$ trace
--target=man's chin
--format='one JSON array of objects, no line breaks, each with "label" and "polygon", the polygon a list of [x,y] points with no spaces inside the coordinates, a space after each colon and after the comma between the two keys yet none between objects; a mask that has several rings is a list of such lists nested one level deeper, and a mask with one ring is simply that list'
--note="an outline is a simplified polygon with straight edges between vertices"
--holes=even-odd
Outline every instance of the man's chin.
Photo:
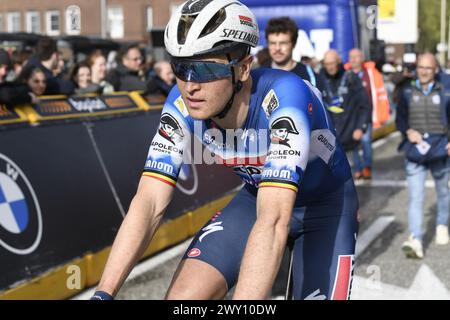
[{"label": "man's chin", "polygon": [[188,110],[190,117],[196,120],[206,120],[212,118],[213,114],[206,112],[198,110],[190,109],[188,107]]}]

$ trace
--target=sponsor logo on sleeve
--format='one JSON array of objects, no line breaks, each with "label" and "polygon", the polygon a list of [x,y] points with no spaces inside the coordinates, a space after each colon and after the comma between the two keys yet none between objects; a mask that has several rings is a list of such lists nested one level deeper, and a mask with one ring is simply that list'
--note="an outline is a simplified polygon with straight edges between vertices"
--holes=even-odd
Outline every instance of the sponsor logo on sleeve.
[{"label": "sponsor logo on sleeve", "polygon": [[265,179],[283,179],[290,180],[291,178],[291,174],[290,170],[282,169],[281,170],[277,169],[265,169],[262,176],[264,180]]},{"label": "sponsor logo on sleeve", "polygon": [[262,106],[266,114],[266,115],[268,119],[273,112],[273,111],[278,108],[279,104],[279,102],[274,90],[273,89],[269,91],[269,92],[264,99],[263,102]]},{"label": "sponsor logo on sleeve", "polygon": [[283,145],[291,148],[291,145],[287,142],[290,142],[288,138],[290,134],[298,135],[299,133],[295,126],[293,120],[289,117],[280,117],[273,122],[270,129],[270,134],[271,142],[277,144]]},{"label": "sponsor logo on sleeve", "polygon": [[185,118],[186,117],[189,115],[189,114],[186,106],[184,102],[182,97],[180,95],[180,97],[176,99],[174,103],[175,105]]},{"label": "sponsor logo on sleeve", "polygon": [[310,153],[315,155],[322,159],[325,163],[329,162],[336,149],[336,138],[333,134],[329,129],[318,129],[320,130],[315,130],[311,132],[310,149]]},{"label": "sponsor logo on sleeve", "polygon": [[172,143],[175,146],[176,142],[181,140],[184,136],[183,132],[179,123],[173,116],[168,113],[164,113],[161,117],[160,123],[160,127],[158,132],[160,136]]}]

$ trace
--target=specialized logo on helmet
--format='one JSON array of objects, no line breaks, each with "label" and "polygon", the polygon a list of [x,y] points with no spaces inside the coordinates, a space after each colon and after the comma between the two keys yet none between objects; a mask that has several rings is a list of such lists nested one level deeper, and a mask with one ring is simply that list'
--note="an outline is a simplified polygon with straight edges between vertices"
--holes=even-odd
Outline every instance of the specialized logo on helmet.
[{"label": "specialized logo on helmet", "polygon": [[15,254],[23,255],[32,253],[38,246],[40,242],[42,234],[42,218],[39,204],[35,193],[30,183],[24,173],[14,162],[4,155],[0,154],[0,246]]},{"label": "specialized logo on helmet", "polygon": [[295,125],[291,118],[287,117],[282,117],[277,119],[272,123],[270,136],[272,141],[270,142],[279,144],[284,145],[290,148],[290,144],[288,143],[289,139],[288,138],[289,134],[293,134],[298,135],[299,133],[295,126]]},{"label": "specialized logo on helmet", "polygon": [[167,113],[164,113],[161,117],[160,123],[159,134],[165,139],[169,141],[173,144],[175,145],[175,141],[177,140],[181,140],[184,136],[182,129],[177,120],[171,115]]},{"label": "specialized logo on helmet", "polygon": [[263,102],[262,106],[266,114],[267,118],[271,117],[270,116],[277,107],[278,109],[279,103],[279,102],[274,90],[273,89],[269,91],[269,92],[264,99]]},{"label": "specialized logo on helmet", "polygon": [[221,37],[224,38],[235,40],[241,40],[250,43],[254,46],[256,47],[258,43],[259,39],[258,36],[252,33],[240,30],[239,30],[224,28]]}]

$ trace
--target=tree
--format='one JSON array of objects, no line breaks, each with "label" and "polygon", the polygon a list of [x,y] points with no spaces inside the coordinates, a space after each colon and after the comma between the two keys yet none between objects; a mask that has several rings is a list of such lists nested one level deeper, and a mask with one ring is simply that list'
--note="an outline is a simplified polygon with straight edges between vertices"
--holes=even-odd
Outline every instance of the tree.
[{"label": "tree", "polygon": [[[419,39],[418,43],[417,48],[420,52],[429,51],[435,53],[437,45],[440,41],[441,0],[419,0]],[[450,1],[446,0],[447,1],[446,12],[446,42],[448,37],[448,33],[450,10]]]}]

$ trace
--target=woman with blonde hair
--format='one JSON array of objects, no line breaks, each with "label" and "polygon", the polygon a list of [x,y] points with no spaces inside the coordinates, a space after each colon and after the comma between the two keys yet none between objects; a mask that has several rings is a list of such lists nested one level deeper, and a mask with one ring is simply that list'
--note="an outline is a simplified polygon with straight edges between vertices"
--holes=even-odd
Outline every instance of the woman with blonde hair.
[{"label": "woman with blonde hair", "polygon": [[105,80],[107,68],[105,56],[102,54],[101,50],[96,50],[92,53],[91,53],[87,60],[87,64],[91,67],[91,82],[101,87],[100,92],[104,94],[114,92],[114,86]]}]

